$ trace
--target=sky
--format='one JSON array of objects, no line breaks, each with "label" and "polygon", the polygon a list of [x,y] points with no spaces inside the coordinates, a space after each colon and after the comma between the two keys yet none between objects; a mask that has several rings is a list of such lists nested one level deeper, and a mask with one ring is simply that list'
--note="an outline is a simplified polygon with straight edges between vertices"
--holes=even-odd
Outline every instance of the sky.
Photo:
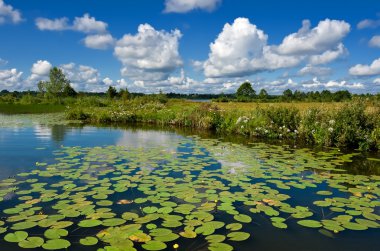
[{"label": "sky", "polygon": [[0,0],[0,90],[36,90],[39,81],[48,79],[49,70],[55,66],[60,67],[77,91],[99,92],[104,91],[110,86],[125,88],[133,92],[156,93],[160,91],[182,93],[234,93],[243,81],[250,81],[256,91],[264,88],[271,94],[280,94],[286,89],[306,91],[336,90],[348,90],[354,93],[380,93],[380,0],[311,0],[267,1],[249,0],[57,0]]}]

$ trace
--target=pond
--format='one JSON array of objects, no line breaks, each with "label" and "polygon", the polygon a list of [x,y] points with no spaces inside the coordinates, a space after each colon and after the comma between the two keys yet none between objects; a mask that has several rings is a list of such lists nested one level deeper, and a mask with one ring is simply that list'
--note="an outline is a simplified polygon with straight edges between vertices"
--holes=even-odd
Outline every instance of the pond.
[{"label": "pond", "polygon": [[133,127],[118,128],[113,127],[75,126],[51,123],[44,125],[26,118],[2,116],[3,125],[0,129],[0,250],[162,250],[301,250],[309,251],[332,250],[338,251],[377,250],[380,245],[380,163],[377,156],[365,156],[357,152],[343,153],[337,149],[319,150],[245,140],[220,138],[216,135],[201,135],[172,129]]}]

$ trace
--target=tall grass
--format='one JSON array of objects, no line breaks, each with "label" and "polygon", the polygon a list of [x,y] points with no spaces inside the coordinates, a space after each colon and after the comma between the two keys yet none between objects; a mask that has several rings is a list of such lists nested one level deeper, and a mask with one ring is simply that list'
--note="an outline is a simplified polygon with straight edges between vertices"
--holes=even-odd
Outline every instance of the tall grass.
[{"label": "tall grass", "polygon": [[67,110],[67,118],[81,120],[90,123],[144,123],[164,125],[173,125],[198,129],[210,129],[220,133],[237,134],[255,137],[278,139],[293,139],[315,145],[345,147],[366,150],[380,150],[380,108],[378,104],[367,103],[359,100],[342,103],[338,106],[325,105],[321,103],[315,104],[292,106],[288,104],[249,104],[240,108],[234,103],[229,106],[229,103],[216,104],[188,102],[176,100],[171,100],[163,102],[159,100],[152,100],[134,99],[129,101],[114,101],[103,107],[90,107],[74,105]]}]

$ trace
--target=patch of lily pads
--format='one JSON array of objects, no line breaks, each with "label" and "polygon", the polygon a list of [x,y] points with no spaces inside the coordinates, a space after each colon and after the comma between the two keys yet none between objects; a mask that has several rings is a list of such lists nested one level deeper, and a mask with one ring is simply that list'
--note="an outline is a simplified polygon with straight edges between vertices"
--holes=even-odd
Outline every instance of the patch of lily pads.
[{"label": "patch of lily pads", "polygon": [[[1,210],[0,233],[3,240],[28,249],[62,250],[77,245],[92,247],[100,251],[143,250],[167,250],[187,239],[202,240],[208,250],[232,251],[236,242],[244,242],[256,236],[248,230],[259,216],[266,218],[270,226],[279,231],[285,231],[289,228],[304,227],[331,238],[343,231],[361,231],[380,227],[380,217],[377,213],[380,206],[380,176],[351,175],[341,168],[345,162],[350,162],[355,154],[343,154],[334,150],[327,152],[316,152],[306,149],[287,150],[286,147],[252,143],[250,147],[212,140],[204,140],[194,137],[174,142],[170,148],[158,147],[137,148],[117,146],[93,147],[63,147],[54,153],[57,157],[53,163],[37,163],[32,172],[19,174],[17,178],[10,178],[0,182],[0,206]],[[316,199],[300,205],[289,202],[296,190],[310,190]],[[9,200],[14,203],[2,204]]]}]

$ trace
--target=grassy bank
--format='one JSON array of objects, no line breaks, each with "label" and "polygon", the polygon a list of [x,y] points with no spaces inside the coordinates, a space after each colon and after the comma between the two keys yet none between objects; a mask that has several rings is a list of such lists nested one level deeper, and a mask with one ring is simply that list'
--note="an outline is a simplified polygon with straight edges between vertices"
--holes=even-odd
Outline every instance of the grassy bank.
[{"label": "grassy bank", "polygon": [[92,106],[78,103],[69,107],[67,111],[67,119],[74,120],[81,120],[88,123],[132,123],[137,122],[164,125],[173,125],[181,127],[189,127],[197,129],[208,129],[227,134],[236,134],[248,136],[275,139],[292,139],[315,145],[367,150],[380,150],[380,107],[378,103],[368,102],[358,100],[345,103],[234,103],[198,103],[170,99],[166,101],[162,100],[133,99],[128,101],[113,101],[106,104],[94,102]]},{"label": "grassy bank", "polygon": [[65,111],[65,106],[61,105],[53,104],[1,104],[0,102],[0,113],[7,114],[33,114],[52,113],[61,112]]}]

